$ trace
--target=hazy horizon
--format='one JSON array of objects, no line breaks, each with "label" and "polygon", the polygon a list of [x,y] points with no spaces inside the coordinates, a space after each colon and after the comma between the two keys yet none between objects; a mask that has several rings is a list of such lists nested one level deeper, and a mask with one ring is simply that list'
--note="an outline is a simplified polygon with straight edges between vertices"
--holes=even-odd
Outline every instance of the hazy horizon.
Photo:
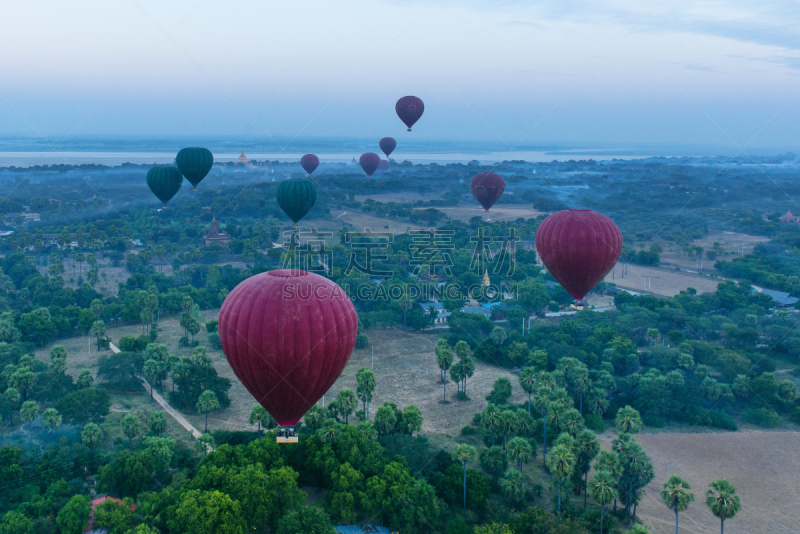
[{"label": "hazy horizon", "polygon": [[52,1],[45,6],[22,3],[8,5],[0,42],[9,53],[0,58],[0,66],[7,75],[0,84],[0,136],[244,136],[257,138],[405,136],[407,132],[394,113],[395,100],[410,93],[426,101],[425,114],[405,140],[495,142],[507,148],[543,144],[636,144],[725,146],[747,155],[753,150],[776,147],[783,151],[799,144],[797,82],[800,71],[800,40],[794,30],[800,7],[790,0],[752,5],[739,0],[664,3],[615,1],[601,5],[581,0],[537,3],[373,0],[351,7],[315,1],[270,4],[246,0],[228,4],[184,0],[165,4],[150,0],[111,5],[95,0],[77,0],[66,5]]}]

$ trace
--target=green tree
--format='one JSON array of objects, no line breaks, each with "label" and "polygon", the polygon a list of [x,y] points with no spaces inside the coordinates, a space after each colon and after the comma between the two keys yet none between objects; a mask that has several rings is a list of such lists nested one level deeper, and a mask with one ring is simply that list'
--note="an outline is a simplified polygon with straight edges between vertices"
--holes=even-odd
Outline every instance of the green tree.
[{"label": "green tree", "polygon": [[475,458],[475,449],[473,446],[465,444],[457,444],[454,448],[452,455],[453,460],[461,464],[463,468],[464,477],[463,480],[463,506],[466,510],[466,491],[467,469],[467,463]]},{"label": "green tree", "polygon": [[492,390],[485,400],[498,406],[508,404],[508,399],[512,393],[512,385],[508,378],[504,377],[499,377],[495,382]]},{"label": "green tree", "polygon": [[335,401],[337,403],[339,415],[343,416],[345,420],[345,424],[348,424],[349,415],[352,415],[357,405],[358,400],[355,394],[352,390],[346,389],[340,391]]},{"label": "green tree", "polygon": [[93,384],[94,379],[90,370],[82,370],[77,380],[77,386],[81,389],[91,388]]},{"label": "green tree", "polygon": [[728,519],[732,519],[739,511],[741,507],[740,499],[736,494],[737,489],[724,479],[717,479],[709,484],[709,489],[706,493],[706,504],[715,516],[719,518],[721,522],[721,534],[724,534],[724,522]]},{"label": "green tree", "polygon": [[496,486],[500,477],[508,468],[508,458],[506,452],[499,446],[494,446],[487,449],[482,450],[479,457],[482,466],[488,473],[492,475],[494,485]]},{"label": "green tree", "polygon": [[361,491],[363,475],[346,462],[338,466],[331,475],[331,489],[326,492],[326,499],[331,518],[343,524],[351,524],[357,520],[357,507],[361,499]]},{"label": "green tree", "polygon": [[490,337],[492,341],[495,345],[500,346],[504,344],[507,338],[507,334],[503,328],[498,326],[493,328],[491,332]]},{"label": "green tree", "polygon": [[148,382],[150,386],[151,400],[153,400],[153,388],[158,378],[159,372],[159,362],[153,359],[149,359],[145,361],[143,371],[145,378]]},{"label": "green tree", "polygon": [[86,497],[79,495],[74,495],[58,513],[56,517],[56,522],[62,534],[81,534],[87,529],[89,517],[91,509],[91,504]]},{"label": "green tree", "polygon": [[500,486],[504,496],[511,502],[512,510],[521,503],[525,496],[526,488],[523,474],[518,470],[514,468],[508,468],[500,482]]},{"label": "green tree", "polygon": [[0,521],[0,534],[34,534],[34,521],[22,513],[15,511],[9,511],[2,517],[2,521]]},{"label": "green tree", "polygon": [[558,481],[558,513],[561,514],[561,489],[563,481],[571,476],[576,464],[577,460],[574,454],[570,449],[563,445],[556,445],[547,456],[547,466],[550,471]]},{"label": "green tree", "polygon": [[167,421],[166,414],[162,411],[156,411],[151,416],[149,424],[150,430],[153,435],[158,436],[162,435],[167,429]]},{"label": "green tree", "polygon": [[23,423],[29,423],[29,433],[32,440],[32,422],[38,419],[39,415],[39,409],[38,404],[34,401],[25,401],[22,405],[20,409],[20,418]]},{"label": "green tree", "polygon": [[530,416],[531,410],[531,399],[532,395],[536,390],[538,383],[538,373],[534,367],[526,367],[522,369],[519,378],[519,383],[522,388],[528,395],[528,413]]},{"label": "green tree", "polygon": [[790,403],[794,402],[798,397],[798,390],[794,383],[790,380],[784,380],[779,384],[778,391],[778,397],[784,401],[786,410],[788,411]]},{"label": "green tree", "polygon": [[589,490],[593,498],[601,507],[600,534],[602,534],[603,530],[605,514],[605,510],[608,505],[617,498],[616,479],[612,473],[604,470],[598,470],[595,475],[591,484]]},{"label": "green tree", "polygon": [[376,381],[375,376],[371,369],[363,367],[357,371],[356,376],[357,383],[356,392],[357,397],[363,402],[364,417],[369,421],[369,408],[373,393],[376,387]]},{"label": "green tree", "polygon": [[42,420],[42,425],[48,433],[55,432],[62,423],[62,417],[56,409],[52,408],[47,408],[43,413],[41,418]]},{"label": "green tree", "polygon": [[691,486],[680,477],[676,475],[671,475],[667,483],[664,484],[664,488],[661,492],[661,497],[667,507],[674,510],[676,522],[676,534],[678,534],[678,523],[679,513],[688,509],[689,504],[694,501],[694,495],[689,492]]},{"label": "green tree", "polygon": [[272,416],[268,413],[264,407],[260,405],[256,405],[251,411],[249,419],[249,425],[258,424],[258,431],[257,435],[260,436],[262,425],[266,428],[270,429],[275,427],[277,424]]},{"label": "green tree", "polygon": [[491,433],[491,446],[494,446],[494,439],[496,431],[500,430],[502,423],[502,413],[493,403],[488,403],[481,414],[481,421],[485,429]]},{"label": "green tree", "polygon": [[121,502],[111,500],[107,500],[95,508],[94,513],[94,526],[97,530],[105,529],[108,534],[125,534],[133,528],[135,519],[133,498],[127,497]]},{"label": "green tree", "polygon": [[122,429],[125,436],[129,438],[129,442],[131,447],[133,438],[137,436],[140,432],[140,422],[137,416],[131,413],[124,415],[120,421],[120,425]]},{"label": "green tree", "polygon": [[440,339],[435,349],[436,359],[437,357],[437,363],[440,369],[440,376],[443,386],[443,401],[446,402],[446,392],[447,372],[451,367],[453,363],[453,355],[446,341],[442,339]]},{"label": "green tree", "polygon": [[198,399],[196,406],[198,413],[205,414],[205,428],[204,432],[208,432],[208,414],[217,411],[221,407],[215,392],[211,390],[205,390]]},{"label": "green tree", "polygon": [[315,431],[319,430],[322,426],[324,422],[325,418],[325,412],[320,406],[315,404],[304,416],[304,421],[306,426]]},{"label": "green tree", "polygon": [[228,494],[218,491],[190,490],[183,492],[172,516],[168,521],[169,531],[187,534],[243,534],[247,527],[242,512],[242,507],[239,501],[232,499]]},{"label": "green tree", "polygon": [[592,431],[584,429],[579,432],[575,435],[575,445],[574,450],[577,460],[575,473],[583,475],[584,483],[584,510],[587,505],[588,474],[591,469],[591,462],[596,458],[600,451],[600,445],[595,435]]},{"label": "green tree", "polygon": [[619,409],[615,419],[617,431],[621,433],[635,434],[641,431],[642,427],[642,421],[638,411],[629,406],[624,407]]},{"label": "green tree", "polygon": [[416,431],[421,430],[423,420],[420,409],[413,405],[409,405],[402,411],[402,423],[403,431],[411,435]]},{"label": "green tree", "polygon": [[376,412],[375,421],[375,427],[379,434],[384,435],[388,434],[394,430],[397,424],[397,417],[395,409],[391,403],[386,402],[381,406],[380,406]]},{"label": "green tree", "polygon": [[36,374],[27,367],[23,366],[15,371],[10,377],[7,384],[21,392],[23,400],[27,400],[28,393],[33,390],[38,382],[38,378]]},{"label": "green tree", "polygon": [[51,361],[59,358],[63,359],[67,359],[67,353],[66,348],[62,345],[54,345],[51,350],[49,354]]},{"label": "green tree", "polygon": [[100,349],[101,347],[101,339],[105,338],[106,330],[106,326],[104,322],[100,320],[93,322],[91,327],[93,335],[96,337],[97,343],[97,348]]},{"label": "green tree", "polygon": [[10,418],[13,423],[13,410],[15,410],[21,401],[22,397],[20,393],[15,387],[10,387],[5,390],[4,395],[5,400],[12,409],[10,412]]},{"label": "green tree", "polygon": [[290,511],[280,520],[277,534],[334,534],[337,532],[332,528],[331,520],[327,513],[317,506],[304,506],[300,508]]},{"label": "green tree", "polygon": [[521,437],[515,437],[509,441],[507,445],[507,452],[510,459],[517,464],[517,470],[521,471],[523,463],[527,464],[533,456],[533,450],[529,441]]},{"label": "green tree", "polygon": [[83,444],[92,449],[96,447],[100,440],[102,436],[102,432],[101,427],[94,423],[87,423],[84,427],[81,433],[81,437]]}]

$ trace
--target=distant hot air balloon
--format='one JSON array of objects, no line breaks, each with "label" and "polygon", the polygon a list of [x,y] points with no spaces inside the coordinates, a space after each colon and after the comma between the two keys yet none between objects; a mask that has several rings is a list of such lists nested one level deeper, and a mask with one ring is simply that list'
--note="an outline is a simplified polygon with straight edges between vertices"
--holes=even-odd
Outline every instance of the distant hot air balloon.
[{"label": "distant hot air balloon", "polygon": [[316,189],[313,183],[304,179],[292,179],[281,182],[276,191],[276,199],[280,207],[296,225],[303,218],[314,205],[316,198]]},{"label": "distant hot air balloon", "polygon": [[374,153],[368,152],[360,156],[359,162],[362,168],[369,178],[372,176],[378,168],[380,164],[380,157]]},{"label": "distant hot air balloon", "polygon": [[548,270],[569,294],[579,301],[600,282],[613,267],[620,257],[622,246],[622,238],[619,228],[611,219],[599,213],[584,209],[569,209],[552,214],[543,221],[536,231],[536,248],[543,263]]},{"label": "distant hot air balloon", "polygon": [[151,167],[147,174],[147,183],[152,192],[161,200],[164,209],[166,209],[166,204],[178,191],[181,187],[183,180],[183,176],[177,167],[166,165]]},{"label": "distant hot air balloon", "polygon": [[195,192],[197,190],[197,186],[209,172],[213,165],[213,155],[208,149],[199,147],[191,147],[181,149],[176,156],[176,163],[180,171],[183,175],[192,185]]},{"label": "distant hot air balloon", "polygon": [[397,115],[406,125],[408,129],[407,131],[411,131],[411,128],[423,114],[424,110],[424,103],[418,97],[412,96],[405,96],[398,100],[395,107]]},{"label": "distant hot air balloon", "polygon": [[388,158],[391,153],[393,152],[396,147],[396,140],[390,137],[384,137],[379,142],[379,146],[380,148]]},{"label": "distant hot air balloon", "polygon": [[337,284],[319,275],[297,270],[275,270],[250,277],[234,288],[224,301],[219,316],[219,333],[223,351],[235,374],[251,394],[272,416],[281,427],[294,426],[300,419],[328,390],[345,368],[355,344],[358,327],[357,314],[348,296]]},{"label": "distant hot air balloon", "polygon": [[319,159],[316,155],[312,154],[307,154],[301,157],[301,165],[304,170],[310,175],[315,171],[319,164]]},{"label": "distant hot air balloon", "polygon": [[384,160],[382,159],[379,164],[378,170],[383,171],[389,170],[390,164],[388,160]]},{"label": "distant hot air balloon", "polygon": [[474,197],[475,197],[487,212],[500,197],[504,193],[505,183],[502,177],[495,173],[489,172],[482,172],[475,175],[472,179],[470,184],[470,188]]}]

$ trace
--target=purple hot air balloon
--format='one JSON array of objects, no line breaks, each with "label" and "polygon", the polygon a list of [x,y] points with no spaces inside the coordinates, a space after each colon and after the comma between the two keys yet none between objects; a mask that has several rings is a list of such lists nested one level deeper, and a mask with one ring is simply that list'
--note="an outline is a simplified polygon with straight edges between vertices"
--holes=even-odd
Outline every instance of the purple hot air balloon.
[{"label": "purple hot air balloon", "polygon": [[385,171],[389,169],[390,165],[388,160],[383,160],[383,158],[380,162],[378,170],[383,171]]},{"label": "purple hot air balloon", "polygon": [[379,146],[380,148],[388,158],[393,151],[396,147],[396,140],[390,137],[384,137],[379,142]]},{"label": "purple hot air balloon", "polygon": [[411,128],[423,114],[424,110],[424,104],[420,98],[413,96],[405,96],[398,100],[395,107],[397,115],[405,123],[408,128],[407,131],[411,131]]},{"label": "purple hot air balloon", "polygon": [[312,154],[305,154],[301,159],[301,165],[304,170],[310,175],[315,171],[319,164],[319,159],[316,155]]},{"label": "purple hot air balloon", "polygon": [[376,153],[367,152],[369,153],[362,154],[359,160],[360,165],[369,178],[372,176],[378,168],[380,164],[380,158]]}]

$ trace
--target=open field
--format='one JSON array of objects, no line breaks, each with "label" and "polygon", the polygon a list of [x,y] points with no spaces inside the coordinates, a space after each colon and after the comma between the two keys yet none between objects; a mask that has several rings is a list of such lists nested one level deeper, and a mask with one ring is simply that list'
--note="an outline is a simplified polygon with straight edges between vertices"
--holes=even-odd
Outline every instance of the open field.
[{"label": "open field", "polygon": [[464,201],[459,205],[452,207],[437,207],[436,209],[444,213],[450,218],[468,222],[473,217],[478,216],[485,220],[489,219],[492,221],[514,221],[520,218],[527,219],[534,219],[546,213],[534,209],[530,204],[501,204],[493,206],[488,213],[480,206],[476,200]]},{"label": "open field", "polygon": [[304,231],[313,228],[330,230],[334,230],[334,237],[336,236],[335,232],[343,226],[350,225],[352,231],[363,231],[367,228],[376,233],[383,232],[391,232],[398,235],[406,232],[406,229],[418,230],[424,227],[405,221],[398,221],[386,218],[381,218],[366,214],[360,211],[352,210],[332,210],[331,215],[333,219],[304,219],[300,227]]},{"label": "open field", "polygon": [[[688,287],[697,289],[698,294],[714,292],[722,279],[709,277],[678,271],[628,264],[628,269],[624,279],[621,275],[623,265],[619,264],[615,267],[615,273],[609,273],[604,281],[614,283],[620,287],[639,292],[646,291],[659,296],[672,297]],[[645,288],[643,284],[643,277],[652,277],[649,288]]]},{"label": "open field", "polygon": [[[800,432],[787,432],[740,431],[732,433],[662,433],[637,435],[636,439],[643,445],[654,466],[656,476],[637,510],[638,517],[653,534],[669,534],[675,531],[674,514],[664,506],[659,493],[667,479],[667,462],[670,462],[669,473],[679,475],[691,485],[695,500],[686,512],[680,514],[680,533],[713,534],[720,532],[720,523],[705,504],[705,493],[710,482],[717,478],[726,478],[736,487],[742,502],[742,508],[736,518],[725,522],[725,534],[748,534],[761,533],[778,534],[798,532],[800,490],[797,481],[800,477]],[[611,437],[604,437],[604,448],[610,447]]]},{"label": "open field", "polygon": [[[729,261],[737,256],[738,245],[744,246],[744,254],[749,254],[757,244],[770,241],[768,237],[751,235],[733,232],[717,232],[693,241],[693,246],[699,246],[706,250],[713,250],[714,243],[718,243],[725,254],[720,255],[717,259]],[[697,270],[697,264],[696,259],[688,256],[678,247],[665,244],[664,250],[661,254],[661,261],[662,265],[678,266],[682,269]],[[703,272],[719,273],[714,268],[715,260],[710,260],[703,255]]]},{"label": "open field", "polygon": [[[355,373],[359,368],[370,366],[373,346],[375,351],[375,370],[377,387],[373,398],[371,416],[384,401],[394,402],[401,408],[413,403],[421,409],[424,418],[423,433],[438,434],[456,434],[471,421],[474,414],[482,410],[486,403],[485,399],[498,376],[507,376],[516,384],[516,377],[509,371],[475,361],[475,373],[466,385],[470,401],[457,401],[456,396],[456,385],[448,380],[447,390],[448,404],[442,402],[442,388],[433,350],[440,333],[410,333],[404,338],[401,331],[392,329],[382,330],[375,329],[367,332],[370,339],[370,347],[354,351],[345,370],[326,396],[326,402],[332,400],[341,389],[356,389]],[[222,352],[210,349],[203,329],[196,337],[212,357],[213,364],[221,376],[231,379],[232,387],[229,393],[232,401],[228,409],[209,416],[209,428],[236,430],[251,430],[248,420],[255,401],[234,375]],[[63,344],[68,350],[68,373],[76,378],[82,369],[90,369],[96,373],[99,356],[109,354],[109,350],[98,353],[94,346],[88,351],[88,338],[77,337],[59,341],[53,344]],[[178,341],[182,333],[177,318],[162,319],[157,342],[166,344],[171,352],[180,356],[189,356],[191,349],[178,347]],[[108,329],[108,334],[117,342],[122,335],[140,335],[142,326],[132,325]],[[203,428],[205,417],[193,414],[184,414],[196,428]],[[37,351],[36,356],[43,361],[48,361],[51,345]],[[519,387],[515,387],[512,402],[522,402],[525,398]],[[218,317],[218,310],[208,310],[202,313],[207,321]],[[168,379],[164,386],[165,396],[172,385]]]}]

